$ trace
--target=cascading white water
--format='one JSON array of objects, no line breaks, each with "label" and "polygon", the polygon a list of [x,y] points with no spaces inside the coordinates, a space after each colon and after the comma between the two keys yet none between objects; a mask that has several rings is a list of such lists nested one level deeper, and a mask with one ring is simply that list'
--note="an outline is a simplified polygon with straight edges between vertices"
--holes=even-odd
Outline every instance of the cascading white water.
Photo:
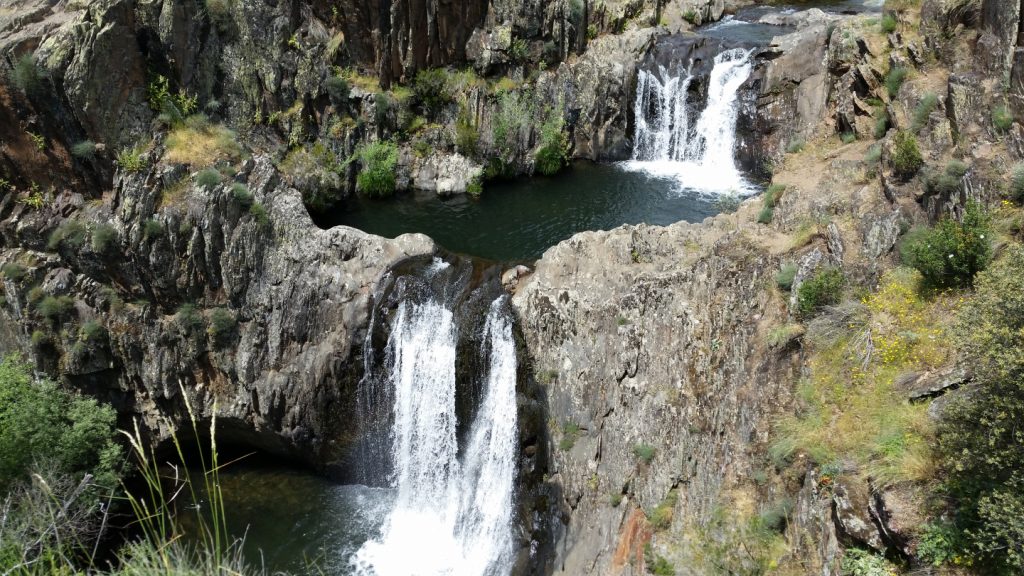
[{"label": "cascading white water", "polygon": [[469,431],[468,442],[459,461],[456,431],[456,355],[457,329],[452,312],[439,302],[401,303],[389,341],[394,404],[393,446],[395,502],[378,539],[365,543],[350,562],[359,574],[383,576],[492,575],[507,573],[512,552],[512,517],[516,454],[516,360],[511,321],[504,297],[492,302],[483,330],[490,361],[483,398]]},{"label": "cascading white water", "polygon": [[671,76],[663,67],[658,73],[639,70],[635,107],[634,160],[625,164],[627,168],[641,170],[655,175],[677,177],[683,187],[704,192],[745,194],[753,191],[739,172],[734,159],[735,133],[738,114],[738,91],[752,71],[751,50],[731,49],[717,54],[708,81],[707,102],[695,125],[690,124],[688,98],[693,77],[689,69],[682,75]]}]

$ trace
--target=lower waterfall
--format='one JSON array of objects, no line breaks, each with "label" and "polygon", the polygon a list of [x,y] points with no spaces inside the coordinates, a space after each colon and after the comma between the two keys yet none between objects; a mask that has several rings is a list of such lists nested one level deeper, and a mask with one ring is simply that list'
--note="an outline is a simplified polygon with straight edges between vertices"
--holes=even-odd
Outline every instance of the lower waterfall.
[{"label": "lower waterfall", "polygon": [[640,70],[638,74],[636,99],[634,104],[635,122],[633,160],[624,164],[629,168],[641,170],[653,174],[678,178],[684,187],[704,192],[745,194],[753,191],[736,166],[734,152],[739,90],[752,71],[751,50],[736,48],[723,51],[716,56],[707,83],[707,101],[694,124],[690,119],[695,105],[690,102],[690,88],[694,79],[689,69],[674,74],[662,68],[655,72]]},{"label": "lower waterfall", "polygon": [[516,355],[513,337],[513,321],[506,295],[491,301],[484,324],[480,352],[487,360],[487,372],[482,381],[481,398],[460,450],[457,433],[456,390],[457,347],[459,328],[450,306],[433,298],[417,303],[408,298],[399,304],[387,346],[393,423],[390,435],[392,467],[389,483],[397,494],[379,535],[363,545],[349,562],[357,574],[382,576],[501,575],[509,572],[513,551],[512,527],[517,450]]}]

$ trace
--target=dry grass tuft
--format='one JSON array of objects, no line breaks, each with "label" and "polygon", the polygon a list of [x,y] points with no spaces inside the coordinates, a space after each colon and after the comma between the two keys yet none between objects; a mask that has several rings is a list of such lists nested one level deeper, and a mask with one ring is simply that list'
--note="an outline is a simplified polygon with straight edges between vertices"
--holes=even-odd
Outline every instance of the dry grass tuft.
[{"label": "dry grass tuft", "polygon": [[203,168],[221,161],[233,162],[240,158],[242,151],[234,132],[220,124],[211,124],[204,116],[194,116],[187,119],[184,124],[172,130],[166,141],[165,161],[180,164],[187,164],[195,168]]}]

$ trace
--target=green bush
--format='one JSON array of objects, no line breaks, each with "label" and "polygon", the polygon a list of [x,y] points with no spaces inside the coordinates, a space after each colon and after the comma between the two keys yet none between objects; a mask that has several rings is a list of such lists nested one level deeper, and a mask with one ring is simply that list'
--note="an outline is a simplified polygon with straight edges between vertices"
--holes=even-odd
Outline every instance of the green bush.
[{"label": "green bush", "polygon": [[890,69],[884,80],[886,88],[890,98],[896,98],[909,73],[909,71],[905,68],[897,66]]},{"label": "green bush", "polygon": [[844,576],[891,576],[897,573],[894,565],[887,560],[884,556],[856,548],[847,548],[844,552],[841,566]]},{"label": "green bush", "polygon": [[882,155],[882,148],[880,144],[876,144],[869,147],[865,155],[864,160],[866,164],[873,165],[879,163],[881,159]]},{"label": "green bush", "polygon": [[933,93],[927,93],[918,104],[915,108],[912,119],[911,127],[911,131],[916,133],[923,129],[927,123],[930,116],[937,106],[938,102],[937,96]]},{"label": "green bush", "polygon": [[160,221],[154,218],[149,218],[143,224],[143,236],[144,240],[151,241],[156,239],[163,235],[164,231],[164,226]]},{"label": "green bush", "polygon": [[109,224],[101,223],[93,226],[91,237],[91,245],[93,250],[98,253],[105,253],[116,248],[118,241],[118,234],[115,228]]},{"label": "green bush", "polygon": [[28,473],[35,464],[45,463],[60,472],[72,474],[79,478],[86,473],[94,474],[94,485],[111,488],[117,484],[116,465],[120,450],[114,441],[116,414],[109,406],[99,405],[95,400],[78,397],[62,390],[50,380],[34,380],[30,366],[12,356],[0,362],[0,464],[0,491],[6,492],[14,483],[27,480]]},{"label": "green bush", "polygon": [[362,168],[357,176],[357,188],[363,193],[371,197],[384,197],[392,195],[396,189],[396,171],[398,155],[398,147],[391,141],[380,141],[365,145],[357,153]]},{"label": "green bush", "polygon": [[798,268],[795,263],[790,262],[782,265],[782,266],[775,276],[776,285],[782,290],[789,291],[792,287]]},{"label": "green bush", "polygon": [[325,87],[331,102],[336,106],[346,104],[350,93],[350,88],[347,80],[341,76],[337,75],[332,75],[326,80]]},{"label": "green bush", "polygon": [[222,181],[222,176],[220,172],[213,168],[207,168],[197,173],[195,179],[196,185],[205,188],[210,189],[219,185]]},{"label": "green bush", "polygon": [[842,289],[845,284],[845,279],[842,271],[834,267],[825,267],[800,284],[797,293],[797,311],[799,316],[806,318],[812,315],[824,306],[835,304],[839,302]]},{"label": "green bush", "polygon": [[418,102],[422,104],[425,114],[433,117],[442,111],[453,99],[448,84],[448,73],[445,69],[436,68],[434,69],[422,70],[418,72],[412,86],[413,92]]},{"label": "green bush", "polygon": [[32,96],[39,92],[42,85],[43,76],[33,55],[27,52],[17,60],[11,74],[11,79],[16,87],[28,96]]},{"label": "green bush", "polygon": [[937,455],[943,471],[943,493],[952,512],[952,523],[933,530],[930,539],[939,541],[929,548],[932,561],[947,559],[951,551],[965,554],[986,574],[1021,574],[1024,568],[1024,429],[1019,425],[1024,419],[1024,248],[1013,244],[993,266],[977,275],[975,296],[965,302],[953,331],[954,338],[965,362],[974,371],[975,381],[968,393],[955,395],[942,412],[937,431]]},{"label": "green bush", "polygon": [[483,190],[483,186],[481,178],[477,177],[471,180],[467,186],[466,193],[475,198],[479,198],[482,194]]},{"label": "green bush", "polygon": [[269,217],[265,208],[262,204],[255,202],[249,208],[249,212],[256,222],[262,226],[269,224]]},{"label": "green bush", "polygon": [[897,176],[906,179],[913,177],[921,168],[924,163],[916,138],[910,133],[902,130],[897,132],[894,138],[892,152],[890,160],[893,169]]},{"label": "green bush", "polygon": [[222,347],[229,343],[235,334],[237,326],[237,321],[233,313],[224,308],[214,308],[209,315],[209,321],[207,332],[217,347]]},{"label": "green bush", "polygon": [[1000,106],[993,109],[991,116],[993,126],[1000,132],[1007,132],[1011,127],[1014,120],[1012,112],[1005,106]]},{"label": "green bush", "polygon": [[80,341],[97,343],[106,340],[108,333],[103,324],[95,320],[90,320],[83,324],[79,333],[79,337]]},{"label": "green bush", "polygon": [[633,451],[634,455],[641,461],[646,464],[650,464],[653,460],[656,454],[656,448],[651,445],[642,443],[634,446]]},{"label": "green bush", "polygon": [[968,168],[964,163],[954,160],[947,164],[943,171],[929,176],[926,180],[925,184],[928,191],[933,194],[938,194],[948,198],[958,192],[961,188],[962,179],[968,170]]},{"label": "green bush", "polygon": [[546,176],[554,175],[567,163],[569,156],[569,144],[567,135],[563,129],[564,121],[560,112],[554,111],[549,111],[548,118],[541,127],[540,146],[535,155],[535,164],[537,171]]},{"label": "green bush", "polygon": [[898,21],[893,15],[889,14],[884,14],[880,22],[880,27],[883,33],[889,34],[893,32],[897,29],[898,25]]},{"label": "green bush", "polygon": [[908,242],[904,250],[908,263],[920,272],[926,285],[935,288],[964,287],[971,285],[976,274],[985,268],[991,258],[991,219],[985,208],[974,202],[969,202],[961,223],[947,218],[926,233],[922,233],[912,243]]},{"label": "green bush", "polygon": [[499,160],[508,161],[510,156],[517,148],[524,134],[533,121],[534,108],[529,98],[517,92],[504,92],[498,99],[497,111],[492,121],[492,141],[503,157]]},{"label": "green bush", "polygon": [[70,296],[63,295],[61,296],[45,296],[38,304],[37,309],[40,315],[48,320],[55,321],[65,318],[73,309],[74,301]]},{"label": "green bush", "polygon": [[71,153],[74,157],[87,160],[95,158],[96,144],[88,140],[75,143],[71,148]]},{"label": "green bush", "polygon": [[507,53],[511,62],[515,64],[522,64],[528,61],[529,55],[529,46],[526,40],[521,38],[514,38],[511,43]]},{"label": "green bush", "polygon": [[83,248],[88,237],[88,231],[85,225],[75,220],[68,220],[61,224],[50,236],[48,242],[48,249],[55,250],[64,246],[76,250]]}]

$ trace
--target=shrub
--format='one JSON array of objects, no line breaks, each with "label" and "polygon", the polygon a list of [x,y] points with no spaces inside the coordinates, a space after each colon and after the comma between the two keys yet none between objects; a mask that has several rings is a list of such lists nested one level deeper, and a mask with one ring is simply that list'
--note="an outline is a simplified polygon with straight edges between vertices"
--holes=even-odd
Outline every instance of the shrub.
[{"label": "shrub", "polygon": [[1011,111],[1005,106],[1000,106],[993,109],[991,115],[992,123],[996,130],[1000,132],[1006,132],[1011,128],[1014,119]]},{"label": "shrub", "polygon": [[73,308],[74,300],[69,296],[64,295],[60,296],[45,296],[38,304],[37,309],[40,315],[45,318],[52,321],[57,321],[67,316]]},{"label": "shrub", "polygon": [[479,136],[479,132],[468,112],[469,111],[462,110],[456,122],[456,146],[459,153],[470,157],[476,155]]},{"label": "shrub", "polygon": [[897,573],[896,567],[887,560],[884,556],[876,554],[860,549],[851,547],[846,549],[844,553],[841,565],[844,575],[849,576],[891,576]]},{"label": "shrub", "polygon": [[103,324],[95,320],[89,320],[81,327],[79,335],[80,340],[87,342],[100,342],[107,339],[108,333]]},{"label": "shrub", "polygon": [[544,175],[549,176],[558,172],[568,161],[569,153],[569,144],[567,135],[563,129],[564,121],[560,112],[550,111],[547,119],[541,128],[540,146],[535,155],[535,164],[537,171]]},{"label": "shrub", "polygon": [[224,308],[215,308],[210,312],[207,332],[216,346],[221,347],[225,346],[233,337],[235,333],[237,325],[237,321],[234,315],[228,310]]},{"label": "shrub", "polygon": [[346,104],[350,93],[350,87],[347,80],[343,77],[338,75],[332,75],[327,80],[325,84],[325,88],[332,103],[336,106]]},{"label": "shrub", "polygon": [[222,176],[218,170],[212,168],[208,168],[196,173],[195,180],[196,185],[204,188],[211,189],[221,184]]},{"label": "shrub", "polygon": [[148,241],[154,240],[164,234],[164,226],[160,221],[154,218],[149,218],[143,224],[143,238]]},{"label": "shrub", "polygon": [[71,153],[74,157],[87,160],[93,159],[96,151],[96,144],[90,140],[86,140],[75,143],[71,148]]},{"label": "shrub", "polygon": [[166,144],[165,160],[172,163],[186,164],[198,168],[209,166],[220,161],[237,161],[241,156],[242,151],[234,132],[220,124],[212,124],[202,115],[195,115],[187,118],[183,124],[173,129],[167,137]]},{"label": "shrub", "polygon": [[249,208],[253,202],[253,197],[244,183],[236,182],[231,185],[231,192],[233,200],[243,208]]},{"label": "shrub", "polygon": [[857,139],[856,133],[852,132],[845,132],[840,135],[840,138],[843,144],[850,144],[856,141]]},{"label": "shrub", "polygon": [[263,226],[267,225],[269,222],[269,218],[265,208],[262,204],[256,202],[251,205],[249,209],[249,213],[255,220],[259,224]]},{"label": "shrub", "polygon": [[510,156],[516,149],[526,130],[532,124],[533,107],[528,97],[522,95],[517,92],[506,92],[501,94],[498,100],[497,111],[492,121],[492,141],[494,145],[502,154],[502,160],[508,161]]},{"label": "shrub", "polygon": [[634,446],[633,451],[634,455],[641,461],[646,464],[650,464],[653,460],[656,454],[656,448],[651,445],[642,443]]},{"label": "shrub", "polygon": [[894,172],[901,178],[908,179],[912,177],[920,170],[924,163],[916,138],[911,133],[900,130],[894,137],[892,153],[890,159]]},{"label": "shrub", "polygon": [[991,217],[978,203],[970,202],[965,211],[962,222],[945,219],[927,233],[921,233],[912,243],[908,243],[904,251],[908,258],[907,262],[921,273],[926,285],[935,288],[964,287],[971,285],[976,274],[985,268],[991,257]]},{"label": "shrub", "polygon": [[883,138],[888,132],[890,121],[889,116],[887,111],[883,109],[875,118],[875,123],[873,131],[873,137],[877,140]]},{"label": "shrub", "polygon": [[676,576],[677,573],[675,568],[667,559],[660,555],[654,554],[645,554],[645,561],[648,572],[656,576]]},{"label": "shrub", "polygon": [[377,93],[374,97],[374,113],[375,123],[381,127],[386,127],[389,123],[389,119],[392,107],[392,102],[389,96],[383,93]]},{"label": "shrub", "polygon": [[792,287],[798,268],[796,264],[791,262],[789,262],[782,265],[782,266],[775,276],[776,285],[782,290],[789,291]]},{"label": "shrub", "polygon": [[48,249],[55,250],[65,246],[71,249],[78,250],[84,246],[88,236],[88,231],[85,225],[75,220],[68,220],[61,224],[50,236],[48,242]]},{"label": "shrub", "polygon": [[845,280],[842,271],[834,267],[826,267],[816,273],[811,277],[800,284],[797,294],[797,312],[802,317],[809,317],[825,306],[838,303]]},{"label": "shrub", "polygon": [[467,186],[466,193],[475,198],[479,198],[482,194],[483,186],[481,178],[477,177],[471,180]]},{"label": "shrub", "polygon": [[93,250],[98,253],[104,253],[115,248],[118,241],[118,235],[116,230],[113,226],[103,223],[94,225],[92,230],[91,239],[91,245]]},{"label": "shrub", "polygon": [[609,495],[609,504],[613,507],[618,507],[621,503],[623,499],[623,493],[617,492]]},{"label": "shrub", "polygon": [[889,34],[895,31],[898,26],[898,22],[896,18],[891,14],[884,14],[880,22],[880,27],[883,33]]},{"label": "shrub", "polygon": [[384,197],[392,195],[396,188],[396,178],[395,171],[397,166],[398,152],[397,145],[387,140],[364,145],[357,153],[362,168],[357,176],[357,188],[363,193],[371,197]]},{"label": "shrub", "polygon": [[906,68],[897,66],[890,69],[885,78],[885,85],[890,98],[895,98],[907,77],[909,73]]},{"label": "shrub", "polygon": [[787,153],[793,154],[801,152],[805,148],[806,142],[801,138],[793,140],[787,145],[786,150]]},{"label": "shrub", "polygon": [[774,208],[770,206],[764,206],[759,213],[757,218],[757,222],[761,224],[768,224],[772,221],[774,214]]},{"label": "shrub", "polygon": [[916,133],[923,129],[927,123],[930,116],[937,106],[938,102],[937,96],[933,93],[927,93],[918,104],[915,108],[912,119],[911,127],[911,131]]},{"label": "shrub", "polygon": [[521,38],[514,38],[511,42],[508,51],[508,55],[511,62],[515,64],[523,64],[529,59],[529,46],[526,40]]},{"label": "shrub", "polygon": [[117,165],[123,170],[127,172],[139,172],[145,170],[148,164],[142,155],[142,150],[138,148],[126,148],[119,152],[117,156]]},{"label": "shrub", "polygon": [[12,80],[15,86],[24,93],[29,96],[33,96],[37,94],[42,85],[43,76],[33,55],[27,52],[17,60],[12,71]]},{"label": "shrub", "polygon": [[453,100],[449,90],[447,70],[436,68],[434,69],[422,70],[418,72],[413,83],[413,93],[424,109],[424,113],[434,117]]}]

